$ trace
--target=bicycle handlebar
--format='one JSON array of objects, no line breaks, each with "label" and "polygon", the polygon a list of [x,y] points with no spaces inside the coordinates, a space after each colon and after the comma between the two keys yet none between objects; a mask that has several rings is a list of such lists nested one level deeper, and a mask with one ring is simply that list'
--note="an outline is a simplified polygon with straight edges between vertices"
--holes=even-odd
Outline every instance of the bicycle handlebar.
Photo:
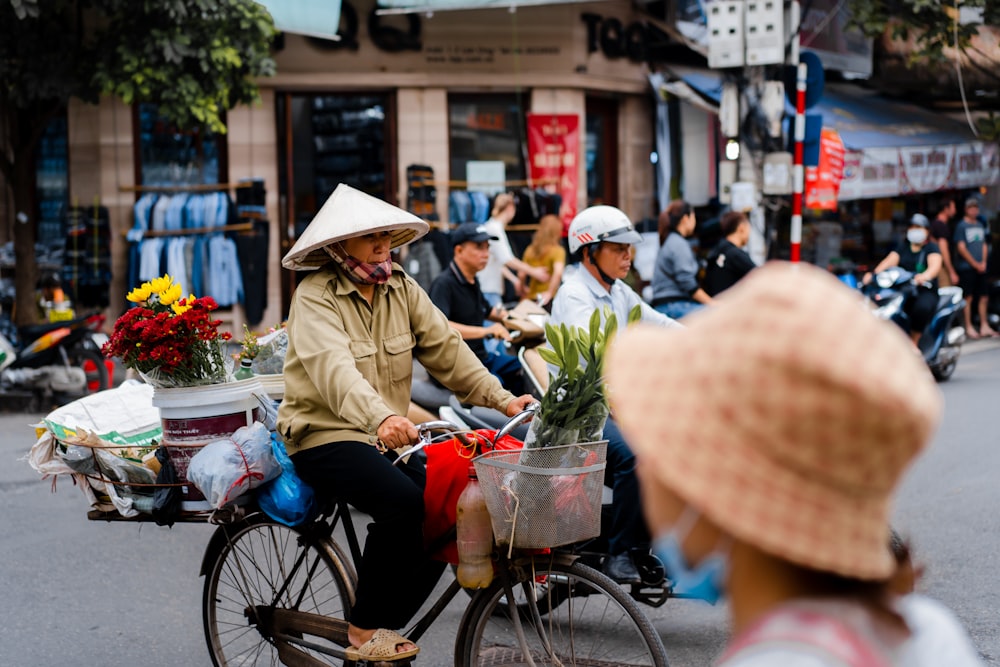
[{"label": "bicycle handlebar", "polygon": [[[416,453],[434,443],[431,437],[431,432],[438,430],[449,431],[460,438],[464,429],[453,423],[445,420],[436,420],[417,424],[418,440],[416,444],[393,462],[395,467],[402,459]],[[530,405],[523,411],[514,416],[497,431],[493,444],[511,432],[519,425],[535,415],[540,406],[537,402]]]},{"label": "bicycle handlebar", "polygon": [[527,406],[526,409],[514,416],[498,430],[494,439],[494,444],[505,436],[512,432],[515,428],[535,415],[540,407],[540,403],[536,402]]}]

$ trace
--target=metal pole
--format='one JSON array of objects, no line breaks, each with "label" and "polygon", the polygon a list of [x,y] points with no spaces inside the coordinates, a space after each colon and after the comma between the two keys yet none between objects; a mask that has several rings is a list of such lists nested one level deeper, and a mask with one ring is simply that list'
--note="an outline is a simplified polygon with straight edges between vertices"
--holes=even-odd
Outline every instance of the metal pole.
[{"label": "metal pole", "polygon": [[800,262],[800,253],[802,230],[802,214],[804,183],[803,146],[805,131],[805,98],[808,69],[807,64],[800,62],[797,67],[796,92],[796,111],[794,125],[793,192],[790,237],[790,260],[794,263]]}]

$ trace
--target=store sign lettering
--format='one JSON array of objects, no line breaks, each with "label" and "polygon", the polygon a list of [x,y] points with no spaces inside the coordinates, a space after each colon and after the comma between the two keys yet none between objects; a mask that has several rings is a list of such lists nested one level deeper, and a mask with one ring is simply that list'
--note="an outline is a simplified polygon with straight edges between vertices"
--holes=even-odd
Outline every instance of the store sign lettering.
[{"label": "store sign lettering", "polygon": [[[368,34],[374,45],[381,50],[389,52],[414,51],[422,51],[422,34],[420,17],[416,14],[408,14],[398,17],[378,15],[376,6],[369,14],[367,22]],[[359,26],[357,11],[348,0],[343,0],[341,4],[341,24],[338,31],[340,41],[310,38],[311,42],[322,48],[331,50],[346,49],[354,51],[359,48],[358,36]],[[405,29],[391,22],[406,21]]]},{"label": "store sign lettering", "polygon": [[593,53],[599,50],[607,57],[612,59],[627,56],[631,61],[642,62],[646,61],[647,43],[647,36],[645,24],[638,21],[625,25],[618,18],[612,17],[605,18],[600,15],[592,13],[581,13],[581,20],[587,25],[587,45],[588,53]]}]

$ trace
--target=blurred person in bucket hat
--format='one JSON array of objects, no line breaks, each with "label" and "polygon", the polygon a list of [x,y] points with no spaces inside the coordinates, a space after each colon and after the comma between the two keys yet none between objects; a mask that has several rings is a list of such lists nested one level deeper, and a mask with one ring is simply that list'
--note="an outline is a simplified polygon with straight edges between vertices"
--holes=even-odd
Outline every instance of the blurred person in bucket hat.
[{"label": "blurred person in bucket hat", "polygon": [[335,488],[338,497],[372,516],[358,578],[357,595],[350,615],[348,659],[358,661],[409,659],[419,651],[415,645],[397,632],[419,608],[439,578],[445,563],[430,560],[424,551],[423,536],[425,470],[415,456],[395,467],[396,449],[415,443],[418,433],[407,415],[414,357],[462,400],[515,415],[534,399],[529,396],[514,397],[487,371],[419,286],[391,259],[391,250],[419,238],[428,231],[428,224],[410,213],[341,183],[282,261],[285,268],[311,272],[295,288],[287,326],[288,344],[284,368],[285,397],[279,408],[278,429],[300,477],[319,492]]},{"label": "blurred person in bucket hat", "polygon": [[728,595],[733,638],[718,664],[727,667],[870,667],[980,664],[967,635],[947,609],[921,595],[896,595],[891,584],[896,562],[889,548],[892,494],[906,468],[926,444],[941,417],[942,401],[933,379],[900,330],[865,311],[852,291],[816,267],[775,262],[756,270],[718,300],[717,306],[686,317],[687,328],[670,330],[640,326],[622,332],[608,353],[605,372],[611,406],[635,451],[646,519],[676,591],[711,600]]}]

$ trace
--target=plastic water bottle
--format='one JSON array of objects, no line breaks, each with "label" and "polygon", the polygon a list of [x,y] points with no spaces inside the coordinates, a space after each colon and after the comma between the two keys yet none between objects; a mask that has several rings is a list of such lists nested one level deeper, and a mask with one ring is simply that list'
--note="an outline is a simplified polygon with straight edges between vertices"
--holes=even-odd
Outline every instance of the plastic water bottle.
[{"label": "plastic water bottle", "polygon": [[241,359],[240,366],[234,373],[234,378],[237,380],[243,380],[251,378],[255,375],[252,369],[252,360],[245,357]]},{"label": "plastic water bottle", "polygon": [[479,589],[488,587],[493,580],[493,567],[491,557],[493,546],[493,538],[491,522],[484,496],[476,475],[474,467],[469,467],[469,482],[459,497],[457,507],[457,544],[459,559],[457,578],[461,586],[467,589]]}]

